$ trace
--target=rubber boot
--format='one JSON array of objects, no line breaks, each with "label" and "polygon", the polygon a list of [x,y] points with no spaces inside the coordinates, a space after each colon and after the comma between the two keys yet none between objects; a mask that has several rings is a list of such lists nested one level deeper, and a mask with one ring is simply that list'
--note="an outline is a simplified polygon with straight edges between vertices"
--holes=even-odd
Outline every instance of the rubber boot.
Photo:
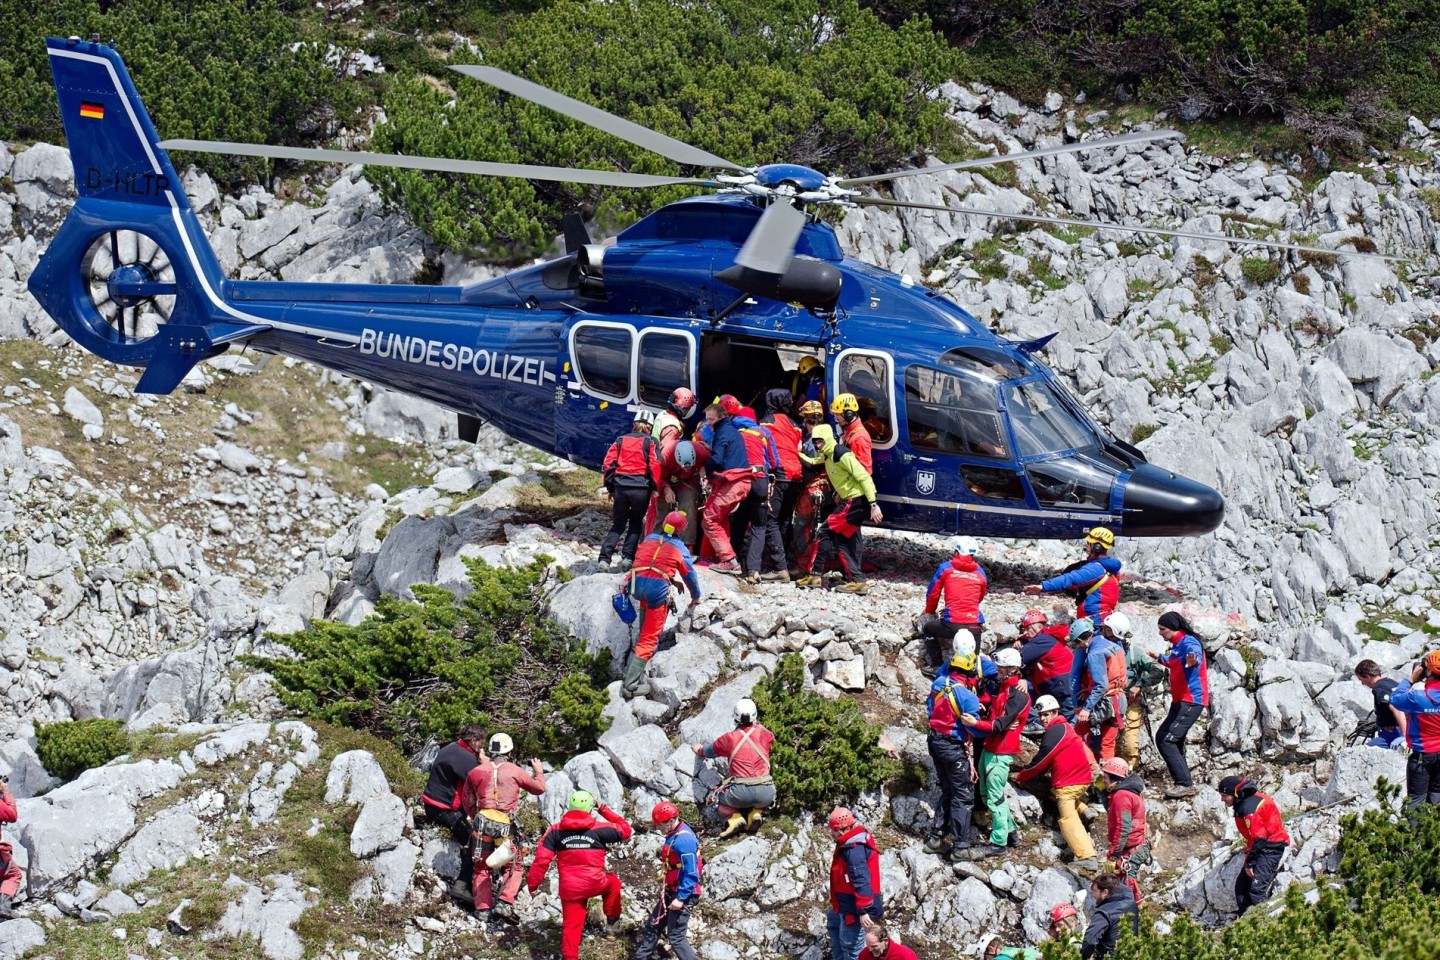
[{"label": "rubber boot", "polygon": [[764,812],[762,808],[754,808],[749,813],[746,819],[747,832],[754,834],[762,824]]},{"label": "rubber boot", "polygon": [[15,914],[13,908],[12,897],[8,895],[0,895],[0,921],[7,921],[15,918]]},{"label": "rubber boot", "polygon": [[628,661],[622,684],[622,694],[627,700],[635,697],[648,695],[651,689],[645,677],[648,661],[632,655]]},{"label": "rubber boot", "polygon": [[718,839],[724,839],[734,834],[744,827],[746,823],[746,817],[738,812],[731,815],[728,819],[726,827],[719,835]]}]

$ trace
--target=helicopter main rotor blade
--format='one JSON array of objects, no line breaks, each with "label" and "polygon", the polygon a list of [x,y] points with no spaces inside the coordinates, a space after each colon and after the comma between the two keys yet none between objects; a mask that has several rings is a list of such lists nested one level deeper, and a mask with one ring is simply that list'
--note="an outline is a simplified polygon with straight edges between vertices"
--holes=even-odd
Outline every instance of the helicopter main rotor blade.
[{"label": "helicopter main rotor blade", "polygon": [[853,202],[858,205],[932,210],[955,214],[1002,220],[1008,220],[1076,227],[1216,242],[1234,245],[1247,245],[1285,251],[1307,252],[1340,257],[1360,257],[1399,262],[1407,258],[1382,254],[1287,243],[1234,236],[1086,220],[1059,218],[1040,215],[1017,214],[963,207],[894,200],[872,197],[854,197]]},{"label": "helicopter main rotor blade", "polygon": [[1172,130],[1162,130],[1131,133],[1119,136],[1059,145],[1039,149],[980,158],[949,164],[839,180],[839,186],[848,187],[892,180],[897,178],[990,166],[1040,157],[1079,152],[1182,137],[1180,132]]},{"label": "helicopter main rotor blade", "polygon": [[710,179],[662,176],[624,172],[483,161],[475,161],[336,150],[300,148],[246,143],[176,139],[162,141],[159,145],[169,150],[182,150],[324,163],[361,164],[485,176],[507,177],[608,186],[641,188],[674,185],[717,187],[722,185]]},{"label": "helicopter main rotor blade", "polygon": [[776,275],[784,274],[789,265],[798,238],[805,225],[807,215],[785,200],[777,200],[768,206],[750,233],[735,260],[737,265],[765,274]]},{"label": "helicopter main rotor blade", "polygon": [[711,153],[535,83],[494,67],[471,65],[455,65],[450,69],[537,104],[682,164],[747,172],[745,168]]}]

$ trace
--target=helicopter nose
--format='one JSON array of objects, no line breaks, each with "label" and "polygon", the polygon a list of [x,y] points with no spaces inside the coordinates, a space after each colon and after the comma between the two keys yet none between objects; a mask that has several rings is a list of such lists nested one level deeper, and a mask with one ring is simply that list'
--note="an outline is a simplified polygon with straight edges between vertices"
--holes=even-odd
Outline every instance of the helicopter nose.
[{"label": "helicopter nose", "polygon": [[1135,537],[1157,537],[1190,536],[1211,532],[1219,526],[1224,516],[1224,500],[1218,492],[1206,485],[1148,464],[1140,464],[1125,484],[1123,496],[1123,535]]}]

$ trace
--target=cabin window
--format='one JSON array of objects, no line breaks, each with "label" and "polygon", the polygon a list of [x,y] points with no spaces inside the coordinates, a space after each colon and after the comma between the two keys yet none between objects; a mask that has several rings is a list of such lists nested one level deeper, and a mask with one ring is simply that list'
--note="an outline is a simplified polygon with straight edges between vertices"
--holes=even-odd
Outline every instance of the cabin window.
[{"label": "cabin window", "polygon": [[638,365],[638,380],[639,402],[647,406],[663,407],[675,388],[692,386],[691,352],[691,339],[684,335],[659,331],[641,332]]},{"label": "cabin window", "polygon": [[1042,506],[1067,507],[1072,509],[1101,511],[1109,509],[1111,489],[1116,476],[1113,472],[1082,455],[1032,463],[1026,468],[1038,501]]},{"label": "cabin window", "polygon": [[968,489],[974,496],[986,499],[1020,502],[1025,501],[1025,490],[1020,477],[1013,469],[1006,467],[992,467],[966,464],[961,467],[961,475]]},{"label": "cabin window", "polygon": [[1010,380],[1026,376],[1031,372],[1012,356],[1001,350],[982,347],[952,349],[941,356],[939,361],[942,365],[949,366],[992,380]]},{"label": "cabin window", "polygon": [[890,444],[894,439],[893,406],[890,386],[891,378],[888,357],[856,352],[848,352],[841,355],[838,372],[839,393],[851,393],[857,398],[861,419],[876,446]]},{"label": "cabin window", "polygon": [[631,355],[635,332],[629,328],[588,324],[576,328],[573,334],[573,358],[581,381],[593,394],[619,401],[627,400],[631,393]]},{"label": "cabin window", "polygon": [[998,412],[998,393],[992,384],[915,364],[906,371],[906,413],[909,442],[916,449],[940,453],[991,459],[1011,459]]}]

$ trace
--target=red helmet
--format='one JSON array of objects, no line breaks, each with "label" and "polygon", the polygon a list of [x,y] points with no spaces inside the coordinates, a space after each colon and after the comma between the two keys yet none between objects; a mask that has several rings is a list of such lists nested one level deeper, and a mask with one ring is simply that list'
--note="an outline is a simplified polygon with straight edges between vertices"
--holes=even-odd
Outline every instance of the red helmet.
[{"label": "red helmet", "polygon": [[688,522],[687,515],[685,512],[677,510],[668,513],[665,517],[663,523],[664,532],[674,535],[678,535],[685,530]]},{"label": "red helmet", "polygon": [[670,396],[668,403],[669,408],[683,419],[687,418],[692,414],[697,403],[697,399],[692,391],[687,388],[682,387],[674,390]]},{"label": "red helmet", "polygon": [[1066,919],[1077,916],[1077,912],[1074,906],[1067,902],[1062,902],[1054,906],[1050,914],[1051,923],[1058,923]]},{"label": "red helmet", "polygon": [[716,403],[719,405],[726,415],[732,417],[738,415],[743,407],[735,396],[726,394],[718,397]]},{"label": "red helmet", "polygon": [[744,417],[753,420],[757,420],[754,408],[749,406],[742,406],[739,410],[737,416]]},{"label": "red helmet", "polygon": [[1048,617],[1043,611],[1036,609],[1030,609],[1023,614],[1020,621],[1020,625],[1022,629],[1027,628],[1036,624],[1044,624],[1048,622]]},{"label": "red helmet", "polygon": [[677,818],[679,814],[678,807],[671,801],[661,801],[652,808],[651,820],[654,825],[659,826]]},{"label": "red helmet", "polygon": [[855,825],[856,819],[852,811],[847,808],[837,806],[829,816],[827,823],[828,828],[832,830],[845,830]]},{"label": "red helmet", "polygon": [[1131,771],[1130,765],[1125,759],[1118,757],[1112,757],[1104,760],[1100,764],[1102,771],[1106,774],[1120,779],[1124,779],[1130,775]]}]

